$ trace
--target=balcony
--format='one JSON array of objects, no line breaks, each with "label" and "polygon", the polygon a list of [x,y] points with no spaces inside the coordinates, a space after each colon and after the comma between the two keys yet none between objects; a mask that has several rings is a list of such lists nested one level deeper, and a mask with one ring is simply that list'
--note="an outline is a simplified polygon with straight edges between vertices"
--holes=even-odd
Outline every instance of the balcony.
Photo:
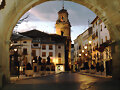
[{"label": "balcony", "polygon": [[97,32],[92,35],[92,39],[96,39],[94,38],[98,37],[98,32]]},{"label": "balcony", "polygon": [[98,49],[99,52],[103,52],[106,46],[107,47],[108,47],[111,41],[109,40],[107,40],[107,41],[101,44],[100,43],[100,47]]}]

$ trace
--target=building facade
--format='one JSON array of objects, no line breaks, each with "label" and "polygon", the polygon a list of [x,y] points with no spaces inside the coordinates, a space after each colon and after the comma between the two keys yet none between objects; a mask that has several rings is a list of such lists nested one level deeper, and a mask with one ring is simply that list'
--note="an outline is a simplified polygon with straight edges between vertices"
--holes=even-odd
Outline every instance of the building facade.
[{"label": "building facade", "polygon": [[81,61],[82,63],[82,65],[80,67],[81,70],[88,70],[93,73],[92,71],[94,70],[95,71],[96,69],[96,73],[103,72],[104,72],[105,75],[111,75],[112,71],[112,61],[111,50],[111,46],[110,44],[111,42],[109,33],[105,25],[99,17],[97,16],[91,23],[92,26],[88,28],[88,29],[78,36],[76,40],[75,39],[75,43],[78,43],[77,47],[80,47],[78,51],[78,49],[75,49],[75,54],[76,52],[78,53],[78,57],[77,61]]},{"label": "building facade", "polygon": [[63,36],[66,36],[67,38],[66,44],[65,47],[66,50],[65,51],[66,55],[65,53],[65,63],[66,67],[65,70],[68,71],[71,69],[71,25],[68,18],[68,14],[67,10],[64,9],[64,6],[58,13],[58,18],[55,25],[56,30],[56,34]]},{"label": "building facade", "polygon": [[[27,63],[31,63],[33,66],[34,71],[37,72],[42,70],[43,72],[43,68],[41,67],[45,67],[44,70],[49,67],[50,70],[58,72],[62,72],[65,71],[65,49],[66,37],[61,36],[59,35],[53,34],[49,34],[36,30],[33,30],[25,32],[18,34],[17,35],[17,36],[21,36],[17,39],[11,39],[12,43],[11,42],[12,46],[17,46],[13,48],[16,49],[17,49],[18,53],[21,56],[19,62],[20,60],[21,69],[25,67],[23,67],[21,66],[26,66]],[[48,63],[48,59],[50,59],[49,65]],[[13,38],[17,37],[13,35],[12,38]]]}]

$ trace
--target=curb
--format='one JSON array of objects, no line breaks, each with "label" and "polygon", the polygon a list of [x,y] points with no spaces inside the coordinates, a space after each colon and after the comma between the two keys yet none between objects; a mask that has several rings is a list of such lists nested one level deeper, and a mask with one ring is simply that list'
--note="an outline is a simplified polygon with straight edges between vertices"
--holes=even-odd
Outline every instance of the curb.
[{"label": "curb", "polygon": [[104,76],[98,75],[87,73],[76,72],[83,75],[86,75],[99,78],[112,78],[112,76]]},{"label": "curb", "polygon": [[33,76],[29,77],[31,76],[24,78],[17,78],[16,76],[16,79],[12,80],[10,80],[10,83],[13,83],[17,81],[22,80],[33,79],[37,78],[50,76],[60,74],[62,73],[53,73],[55,74],[43,75],[37,76]]}]

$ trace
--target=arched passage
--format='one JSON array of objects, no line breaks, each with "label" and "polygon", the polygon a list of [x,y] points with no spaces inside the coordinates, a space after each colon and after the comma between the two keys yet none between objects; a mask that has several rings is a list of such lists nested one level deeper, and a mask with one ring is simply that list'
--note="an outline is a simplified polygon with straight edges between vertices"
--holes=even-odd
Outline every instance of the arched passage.
[{"label": "arched passage", "polygon": [[[15,26],[17,22],[23,14],[27,12],[28,10],[37,5],[47,1],[54,1],[52,0],[17,0],[12,0],[12,2],[9,0],[3,0],[1,1],[5,1],[5,6],[0,9],[0,44],[0,51],[1,49],[0,56],[0,85],[2,85],[1,81],[3,80],[1,78],[4,74],[6,78],[6,80],[9,80],[9,47],[10,37],[12,33],[12,31]],[[116,41],[118,43],[114,43],[113,48],[114,49],[113,56],[113,77],[118,78],[120,78],[120,67],[119,69],[120,61],[119,62],[120,55],[119,57],[120,49],[120,42],[119,44],[120,36],[120,17],[120,1],[116,0],[112,1],[113,0],[103,0],[105,1],[99,0],[68,0],[79,4],[81,4],[87,7],[99,16],[106,25],[110,33],[111,39]]]}]

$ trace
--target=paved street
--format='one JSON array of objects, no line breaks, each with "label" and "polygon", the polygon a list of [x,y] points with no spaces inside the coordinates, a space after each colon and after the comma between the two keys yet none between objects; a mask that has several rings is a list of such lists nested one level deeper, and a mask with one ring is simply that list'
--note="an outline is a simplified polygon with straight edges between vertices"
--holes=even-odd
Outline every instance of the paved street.
[{"label": "paved street", "polygon": [[37,78],[22,80],[16,81],[15,83],[7,85],[3,90],[120,90],[119,83],[111,81],[111,79],[99,78],[89,76],[80,74],[78,73],[61,73],[61,74],[46,76],[41,77]]}]

